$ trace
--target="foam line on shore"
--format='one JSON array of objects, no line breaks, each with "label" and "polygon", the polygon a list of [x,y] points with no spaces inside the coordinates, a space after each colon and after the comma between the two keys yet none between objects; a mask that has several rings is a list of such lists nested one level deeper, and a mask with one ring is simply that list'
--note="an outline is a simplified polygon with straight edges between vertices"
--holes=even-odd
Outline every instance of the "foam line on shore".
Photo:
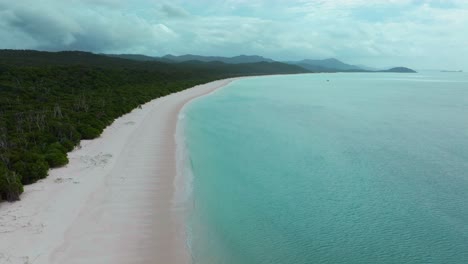
[{"label": "foam line on shore", "polygon": [[65,167],[51,170],[47,178],[26,187],[21,201],[9,204],[5,203],[0,204],[0,263],[68,264],[79,263],[95,264],[110,263],[190,263],[190,258],[186,246],[183,208],[174,203],[176,176],[176,143],[174,138],[178,121],[179,113],[186,103],[193,99],[208,94],[229,83],[234,79],[225,79],[198,86],[154,100],[119,118],[103,132],[100,138],[81,142],[81,147],[69,153],[70,163]]},{"label": "foam line on shore", "polygon": [[185,220],[184,223],[184,234],[180,236],[185,239],[185,243],[188,252],[191,256],[191,235],[189,219],[193,208],[192,193],[192,184],[194,175],[191,166],[190,155],[186,145],[186,138],[185,134],[186,122],[186,115],[187,107],[192,103],[202,98],[213,94],[228,86],[233,81],[241,79],[242,77],[225,80],[229,82],[227,82],[221,86],[202,96],[196,97],[185,103],[179,112],[175,135],[176,149],[176,176],[174,180],[174,189],[173,206],[179,210]]}]

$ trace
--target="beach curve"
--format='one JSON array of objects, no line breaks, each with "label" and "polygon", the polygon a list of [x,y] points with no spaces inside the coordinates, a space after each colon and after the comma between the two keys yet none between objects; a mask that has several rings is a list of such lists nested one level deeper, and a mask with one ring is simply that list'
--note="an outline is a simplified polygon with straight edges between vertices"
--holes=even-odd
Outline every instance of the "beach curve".
[{"label": "beach curve", "polygon": [[193,99],[207,94],[230,83],[233,79],[225,79],[197,86],[180,92],[156,99],[119,118],[103,132],[100,138],[81,142],[81,147],[68,154],[70,162],[66,167],[51,170],[47,178],[25,188],[21,201],[10,204],[0,204],[0,263],[123,263],[189,263],[190,259],[184,235],[183,209],[173,207],[174,182],[176,175],[176,148],[175,135],[179,113],[185,104]]}]

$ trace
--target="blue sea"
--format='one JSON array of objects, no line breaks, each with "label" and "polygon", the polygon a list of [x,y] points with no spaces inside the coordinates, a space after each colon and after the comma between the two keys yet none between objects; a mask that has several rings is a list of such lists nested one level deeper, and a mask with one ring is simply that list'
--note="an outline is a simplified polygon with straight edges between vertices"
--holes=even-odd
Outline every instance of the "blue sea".
[{"label": "blue sea", "polygon": [[184,110],[184,134],[187,153],[186,167],[191,178],[191,208],[187,223],[192,257],[195,264],[226,264],[393,263],[468,263],[468,73],[452,73],[424,72],[419,74],[373,73],[314,74],[256,77],[236,81],[212,94],[191,102]]}]

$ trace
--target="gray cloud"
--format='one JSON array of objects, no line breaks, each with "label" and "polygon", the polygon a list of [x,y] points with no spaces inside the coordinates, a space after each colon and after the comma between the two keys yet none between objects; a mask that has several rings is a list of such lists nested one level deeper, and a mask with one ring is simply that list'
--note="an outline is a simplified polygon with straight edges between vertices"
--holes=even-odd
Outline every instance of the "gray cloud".
[{"label": "gray cloud", "polygon": [[[171,2],[151,0],[65,0],[17,0],[0,0],[0,48],[40,49],[45,50],[79,50],[114,53],[144,53],[150,55],[179,54],[192,53],[204,55],[219,55],[232,56],[240,54],[256,54],[283,60],[305,58],[339,57],[352,63],[367,64],[376,66],[405,65],[412,67],[425,67],[468,68],[464,59],[468,54],[468,36],[462,33],[468,31],[468,6],[464,0],[453,0],[451,5],[435,6],[431,0],[416,2],[409,0],[376,1],[356,0],[312,1],[298,0],[259,0],[255,1],[239,0],[216,1],[208,0],[175,0]],[[376,9],[381,10],[378,17],[371,11]]]},{"label": "gray cloud", "polygon": [[186,18],[190,16],[190,14],[184,9],[180,7],[172,5],[165,3],[164,5],[163,3],[160,9],[162,13],[166,16],[170,18]]},{"label": "gray cloud", "polygon": [[[162,44],[175,37],[174,33],[161,23],[153,23],[134,14],[128,14],[111,9],[98,10],[77,5],[79,9],[67,8],[59,4],[42,6],[22,4],[13,4],[2,1],[0,5],[2,9],[0,19],[0,39],[12,39],[11,41],[0,44],[0,48],[30,48],[46,50],[80,50],[100,52],[113,51],[125,51],[133,49],[142,52],[157,52]],[[102,0],[93,3],[102,4]],[[86,0],[88,4],[92,0]],[[25,37],[29,40],[24,42]]]},{"label": "gray cloud", "polygon": [[53,43],[58,46],[67,46],[76,41],[75,35],[81,32],[82,30],[79,24],[63,15],[58,13],[53,14],[49,13],[49,15],[38,12],[25,8],[11,10],[13,18],[12,18],[7,21],[7,25],[14,31],[21,31],[35,40],[36,40],[38,45],[47,45]]}]

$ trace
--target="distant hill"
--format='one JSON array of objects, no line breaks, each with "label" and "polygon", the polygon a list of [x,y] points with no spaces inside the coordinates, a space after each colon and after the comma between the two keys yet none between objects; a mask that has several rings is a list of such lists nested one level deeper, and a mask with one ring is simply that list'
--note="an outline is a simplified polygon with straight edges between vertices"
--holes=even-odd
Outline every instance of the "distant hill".
[{"label": "distant hill", "polygon": [[166,55],[160,58],[167,60],[175,62],[197,61],[208,62],[212,62],[217,61],[230,64],[250,63],[265,62],[274,62],[274,60],[266,58],[259,56],[253,56],[243,55],[232,57],[211,56],[189,55],[176,56],[172,55]]},{"label": "distant hill", "polygon": [[376,71],[379,72],[387,72],[404,73],[416,73],[416,71],[412,69],[404,67],[396,67],[386,70]]},{"label": "distant hill", "polygon": [[144,55],[136,54],[102,54],[100,55],[105,55],[110,57],[121,58],[130,60],[141,61],[158,61],[159,59],[160,58],[148,56]]},{"label": "distant hill", "polygon": [[228,64],[254,63],[263,62],[275,62],[274,60],[260,56],[253,55],[251,56],[245,55],[241,55],[233,57],[211,56],[192,55],[190,54],[178,56],[172,55],[166,55],[162,57],[153,57],[144,55],[134,54],[106,54],[107,56],[120,58],[133,60],[138,61],[159,61],[169,63],[179,63],[191,61],[210,62],[222,62]]},{"label": "distant hill", "polygon": [[380,68],[372,67],[360,64],[357,64],[356,66],[364,70],[369,71],[377,71],[385,69],[386,68]]},{"label": "distant hill", "polygon": [[387,70],[380,70],[370,67],[360,65],[360,66],[348,64],[334,58],[319,60],[314,60],[308,59],[299,61],[287,62],[287,63],[300,66],[308,70],[315,72],[387,72],[410,73],[414,73],[417,71],[404,67],[397,67],[391,68]]},{"label": "distant hill", "polygon": [[[0,64],[12,66],[32,66],[30,67],[41,66],[47,67],[56,66],[75,66],[79,65],[89,67],[103,67],[107,68],[122,67],[131,68],[135,67],[137,68],[144,64],[139,61],[120,58],[101,55],[88,52],[76,51],[46,52],[33,50],[0,50]],[[155,65],[163,65],[159,62],[154,62]]]},{"label": "distant hill", "polygon": [[365,70],[355,65],[353,65],[347,64],[337,59],[333,58],[328,58],[330,59],[317,60],[307,59],[299,61],[288,62],[288,63],[298,65],[305,68],[309,70],[321,72],[328,72],[351,71],[365,71]]},{"label": "distant hill", "polygon": [[143,55],[103,55],[86,52],[77,51],[47,52],[31,50],[0,50],[0,70],[2,65],[6,66],[35,67],[68,66],[77,66],[122,69],[130,69],[150,71],[158,71],[166,73],[193,72],[191,73],[203,72],[203,75],[210,71],[210,75],[218,74],[226,76],[277,74],[302,73],[311,72],[299,66],[276,62],[269,62],[263,61],[252,63],[246,63],[230,64],[222,62],[205,62],[197,60],[185,61],[177,63],[172,62],[168,63],[157,58]]},{"label": "distant hill", "polygon": [[[126,59],[135,61],[148,62],[155,61],[169,63],[189,63],[196,66],[196,62],[212,63],[217,62],[221,62],[227,64],[234,64],[257,63],[261,62],[274,63],[274,60],[260,56],[252,55],[253,56],[242,55],[233,57],[209,56],[191,55],[191,54],[179,56],[170,55],[166,55],[162,57],[154,57],[142,55],[122,54],[121,55],[109,54],[110,57]],[[411,73],[416,71],[403,67],[397,67],[386,70],[382,70],[362,65],[354,65],[346,63],[334,58],[330,58],[328,59],[317,60],[311,59],[306,59],[298,61],[293,61],[283,62],[286,64],[297,66],[311,72],[322,72],[326,73],[333,72],[390,72]]]},{"label": "distant hill", "polygon": [[463,73],[463,70],[442,70],[439,72],[452,73]]},{"label": "distant hill", "polygon": [[290,63],[288,64],[295,65],[296,65],[313,72],[321,73],[325,73],[340,72],[340,70],[336,69],[329,68],[321,66],[308,64],[306,63]]}]

